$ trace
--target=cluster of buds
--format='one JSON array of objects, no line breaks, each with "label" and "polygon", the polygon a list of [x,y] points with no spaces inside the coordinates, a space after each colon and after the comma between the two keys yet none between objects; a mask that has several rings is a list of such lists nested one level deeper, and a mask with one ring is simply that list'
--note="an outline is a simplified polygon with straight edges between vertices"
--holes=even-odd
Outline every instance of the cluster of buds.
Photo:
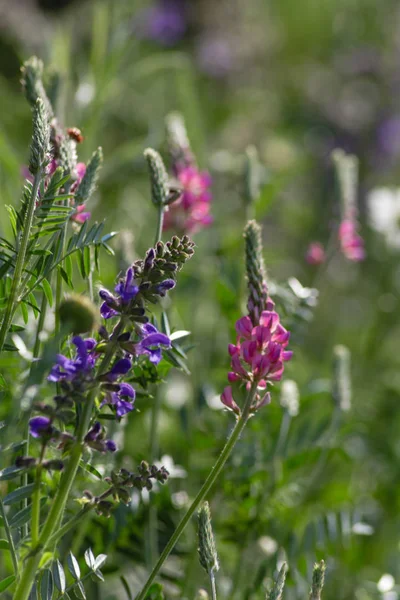
[{"label": "cluster of buds", "polygon": [[[69,175],[71,179],[65,183],[64,191],[72,195],[69,202],[72,209],[70,219],[78,224],[82,224],[91,217],[91,213],[86,210],[86,203],[90,198],[95,188],[102,161],[102,149],[98,148],[93,154],[88,164],[77,161],[77,144],[81,143],[84,139],[80,131],[76,127],[63,129],[54,116],[53,109],[42,82],[43,72],[43,62],[33,57],[24,63],[22,70],[22,84],[25,94],[35,113],[34,124],[34,144],[32,145],[29,171],[34,175],[40,168],[44,170],[44,190],[50,185],[51,179],[59,168],[62,176]],[[24,174],[28,180],[32,181],[32,176],[23,169]]]},{"label": "cluster of buds", "polygon": [[333,158],[336,168],[339,185],[341,201],[341,222],[338,233],[339,241],[342,252],[347,259],[356,262],[364,261],[365,256],[365,251],[363,239],[358,232],[359,227],[358,220],[357,194],[358,186],[358,162],[356,157],[352,155],[347,155],[341,150],[336,150],[333,154]]},{"label": "cluster of buds", "polygon": [[171,240],[165,243],[159,241],[155,247],[148,250],[144,259],[135,261],[132,266],[128,268],[124,278],[120,280],[115,288],[115,295],[104,289],[100,290],[99,294],[103,302],[100,311],[102,316],[106,319],[123,314],[130,317],[132,321],[144,324],[148,322],[144,308],[145,302],[156,303],[160,297],[164,297],[168,291],[175,287],[175,279],[178,272],[194,253],[194,244],[186,235],[181,238],[174,236]]},{"label": "cluster of buds", "polygon": [[[239,382],[244,383],[248,390],[256,383],[257,389],[250,412],[254,412],[270,402],[270,394],[267,390],[267,385],[280,380],[284,370],[284,363],[292,358],[292,352],[285,349],[289,342],[290,334],[280,323],[279,315],[273,309],[274,305],[268,295],[268,291],[265,279],[265,271],[262,256],[261,234],[260,228],[256,222],[250,220],[245,230],[246,254],[246,265],[249,295],[248,305],[249,315],[239,319],[236,324],[237,339],[235,344],[230,344],[228,350],[231,357],[231,370],[227,376],[230,383]],[[222,403],[236,414],[240,415],[240,409],[233,398],[232,386],[227,386],[221,397]]]},{"label": "cluster of buds", "polygon": [[112,501],[106,499],[111,496],[115,502],[121,502],[128,505],[131,501],[131,489],[134,488],[140,491],[145,489],[149,491],[153,489],[154,481],[163,484],[168,480],[169,473],[163,466],[159,468],[154,465],[149,465],[146,461],[142,461],[138,468],[138,473],[131,472],[123,468],[118,471],[112,471],[111,476],[104,479],[110,486],[104,493],[99,496],[94,496],[90,491],[86,490],[82,502],[85,504],[89,503],[94,505],[98,514],[104,516],[109,517],[112,509],[114,505]]}]

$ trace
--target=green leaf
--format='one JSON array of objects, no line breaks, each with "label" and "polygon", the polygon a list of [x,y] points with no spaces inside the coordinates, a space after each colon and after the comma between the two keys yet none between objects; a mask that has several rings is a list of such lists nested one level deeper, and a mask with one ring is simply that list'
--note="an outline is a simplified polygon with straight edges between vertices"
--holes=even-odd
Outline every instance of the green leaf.
[{"label": "green leaf", "polygon": [[128,597],[128,600],[133,600],[133,596],[128,583],[126,579],[122,574],[120,577],[121,582]]},{"label": "green leaf", "polygon": [[70,288],[73,288],[73,286],[72,282],[64,268],[59,265],[58,268],[62,277],[66,283]]},{"label": "green leaf", "polygon": [[169,336],[171,341],[172,341],[186,337],[190,335],[191,333],[190,331],[182,330],[174,332],[170,335]]},{"label": "green leaf", "polygon": [[1,592],[5,591],[8,587],[12,585],[16,579],[15,575],[12,575],[4,579],[0,582],[0,592]]},{"label": "green leaf", "polygon": [[31,496],[34,490],[35,484],[28,484],[28,485],[20,487],[6,495],[3,501],[4,505],[11,505]]},{"label": "green leaf", "polygon": [[86,594],[84,588],[84,587],[81,581],[78,581],[76,587],[75,585],[74,591],[75,595],[81,600],[86,600]]},{"label": "green leaf", "polygon": [[103,479],[103,478],[100,472],[92,465],[88,463],[85,463],[82,459],[80,462],[81,469],[82,468],[87,471],[93,475],[97,478],[101,480]]},{"label": "green leaf", "polygon": [[47,299],[49,306],[52,307],[53,305],[53,295],[51,286],[47,279],[43,279],[42,284],[41,282],[41,287]]},{"label": "green leaf", "polygon": [[94,565],[94,570],[97,570],[101,568],[105,563],[107,559],[107,555],[103,554],[101,554],[96,557]]},{"label": "green leaf", "polygon": [[42,574],[40,584],[40,596],[41,600],[52,600],[54,586],[52,573],[49,569],[45,569]]},{"label": "green leaf", "polygon": [[74,579],[79,580],[80,578],[80,573],[81,575],[79,564],[76,558],[72,553],[71,551],[70,551],[67,557],[67,561],[68,567]]},{"label": "green leaf", "polygon": [[0,471],[0,480],[10,480],[16,477],[21,474],[21,473],[24,469],[20,467],[16,467],[15,465],[8,467]]},{"label": "green leaf", "polygon": [[67,274],[69,280],[72,281],[73,271],[73,265],[71,256],[67,255],[64,261],[65,270]]},{"label": "green leaf", "polygon": [[8,540],[4,539],[0,539],[0,550],[8,550],[9,548],[9,544]]},{"label": "green leaf", "polygon": [[[27,506],[29,507],[24,508],[12,516],[9,520],[9,526],[12,528],[16,528],[20,527],[29,521],[31,517],[31,506]],[[47,499],[46,497],[42,497],[40,503],[42,507],[46,503]]]},{"label": "green leaf", "polygon": [[27,324],[29,319],[28,309],[26,303],[22,301],[20,304],[20,307],[22,314],[23,319],[25,324]]},{"label": "green leaf", "polygon": [[55,585],[60,592],[65,592],[66,586],[66,578],[64,570],[62,565],[59,560],[57,560],[53,563],[52,570]]},{"label": "green leaf", "polygon": [[91,548],[89,548],[85,551],[84,556],[84,558],[87,565],[90,569],[93,569],[95,562],[95,558]]},{"label": "green leaf", "polygon": [[145,596],[146,600],[164,600],[163,588],[161,584],[157,583],[153,583],[155,584],[152,584],[148,592]]}]

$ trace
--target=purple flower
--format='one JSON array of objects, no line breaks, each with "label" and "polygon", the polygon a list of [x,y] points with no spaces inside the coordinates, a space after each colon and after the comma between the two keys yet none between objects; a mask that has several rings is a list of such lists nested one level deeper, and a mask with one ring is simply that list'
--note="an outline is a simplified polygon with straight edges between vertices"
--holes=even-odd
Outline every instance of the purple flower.
[{"label": "purple flower", "polygon": [[114,452],[118,449],[114,441],[105,439],[106,432],[99,422],[95,422],[91,429],[88,432],[85,437],[85,443],[92,448],[97,450],[101,452],[105,452],[107,451]]},{"label": "purple flower", "polygon": [[163,297],[166,295],[167,291],[168,291],[174,288],[176,284],[174,280],[172,279],[167,279],[157,284],[156,289],[156,293]]},{"label": "purple flower", "polygon": [[132,366],[132,362],[128,358],[124,358],[118,360],[113,366],[111,370],[105,375],[109,382],[113,382],[117,380],[120,375],[125,375],[129,371]]},{"label": "purple flower", "polygon": [[155,326],[149,323],[142,326],[142,330],[141,332],[142,338],[135,346],[135,351],[136,355],[148,355],[150,362],[157,364],[161,361],[162,353],[160,346],[163,346],[167,348],[171,348],[171,342],[168,336],[159,332]]},{"label": "purple flower", "polygon": [[126,375],[133,365],[129,358],[124,358],[118,360],[113,366],[111,370],[103,376],[106,381],[113,384],[111,391],[107,391],[105,398],[101,406],[108,404],[114,407],[117,417],[120,418],[133,410],[133,404],[135,399],[136,393],[133,387],[129,384],[124,382],[116,383],[117,379],[122,375]]},{"label": "purple flower", "polygon": [[125,278],[120,280],[116,286],[114,291],[119,295],[116,297],[107,290],[104,289],[100,290],[99,294],[103,302],[100,308],[100,312],[103,318],[108,319],[121,313],[124,307],[126,306],[135,298],[139,291],[139,287],[134,283],[134,271],[132,267],[129,267],[126,272]]},{"label": "purple flower", "polygon": [[60,354],[57,355],[56,364],[52,369],[48,378],[49,381],[56,382],[63,380],[71,382],[77,380],[85,379],[91,372],[94,368],[97,356],[93,351],[97,342],[91,338],[84,340],[80,336],[76,336],[71,340],[76,347],[76,357],[72,359]]},{"label": "purple flower", "polygon": [[50,418],[42,416],[38,416],[30,419],[29,424],[29,431],[32,437],[37,438],[50,435],[52,431],[52,427]]},{"label": "purple flower", "polygon": [[173,45],[179,41],[183,36],[186,30],[186,17],[184,7],[182,0],[159,0],[156,4],[144,13],[142,17],[141,32],[143,36],[165,45]]}]

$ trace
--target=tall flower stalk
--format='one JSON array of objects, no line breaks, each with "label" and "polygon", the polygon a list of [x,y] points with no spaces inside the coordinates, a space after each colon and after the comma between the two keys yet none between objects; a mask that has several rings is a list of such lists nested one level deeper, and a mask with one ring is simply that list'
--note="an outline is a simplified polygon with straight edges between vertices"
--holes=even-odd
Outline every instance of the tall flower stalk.
[{"label": "tall flower stalk", "polygon": [[163,565],[191,519],[205,499],[220,475],[249,419],[257,410],[270,401],[270,394],[266,389],[268,384],[280,379],[283,373],[285,361],[291,359],[291,352],[285,350],[290,334],[279,324],[279,317],[272,309],[274,305],[269,297],[262,254],[261,229],[255,221],[249,222],[245,230],[246,254],[246,269],[249,293],[248,300],[249,315],[241,318],[236,324],[238,339],[236,346],[230,345],[229,352],[232,358],[232,370],[228,376],[229,381],[244,385],[247,391],[246,398],[242,407],[236,403],[230,386],[225,389],[221,397],[222,403],[236,415],[236,424],[210,473],[158,559],[136,600],[143,600]]}]

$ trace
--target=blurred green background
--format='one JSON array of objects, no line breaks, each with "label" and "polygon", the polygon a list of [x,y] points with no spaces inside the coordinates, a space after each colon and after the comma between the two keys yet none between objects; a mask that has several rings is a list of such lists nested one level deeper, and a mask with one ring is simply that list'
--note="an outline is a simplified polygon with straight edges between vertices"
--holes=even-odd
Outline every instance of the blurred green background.
[{"label": "blurred green background", "polygon": [[[103,146],[105,161],[96,197],[91,206],[94,219],[107,219],[107,229],[121,232],[114,242],[117,260],[105,256],[98,281],[111,287],[117,273],[149,247],[157,224],[142,150],[151,145],[165,154],[165,116],[176,109],[184,115],[194,154],[213,179],[212,226],[196,234],[197,250],[165,305],[172,328],[191,330],[189,361],[191,376],[174,370],[158,393],[162,405],[157,437],[157,459],[178,464],[168,486],[122,510],[108,521],[96,519],[72,537],[74,552],[89,547],[109,554],[107,583],[92,592],[94,597],[110,600],[126,598],[118,576],[123,573],[134,589],[157,552],[150,540],[148,523],[158,519],[156,544],[162,547],[207,474],[232,425],[232,417],[221,410],[218,397],[226,383],[229,360],[226,344],[234,339],[234,324],[245,308],[242,230],[247,219],[244,198],[245,150],[250,143],[258,148],[265,183],[254,213],[264,226],[265,259],[285,325],[292,326],[294,358],[284,374],[297,382],[300,392],[300,413],[292,418],[279,404],[279,385],[274,389],[272,404],[254,417],[210,499],[221,562],[218,583],[220,598],[263,598],[278,563],[287,558],[290,568],[286,597],[305,598],[314,559],[325,558],[328,564],[326,598],[396,600],[400,589],[399,543],[400,397],[398,222],[400,214],[399,174],[400,142],[400,6],[393,0],[217,0],[158,0],[154,2],[106,0],[1,0],[0,11],[0,229],[7,234],[6,204],[17,205],[22,185],[21,166],[27,162],[31,130],[31,113],[20,89],[20,64],[34,53],[61,76],[56,112],[63,125],[80,127],[86,140],[80,147],[80,160],[87,160],[96,146]],[[363,263],[350,263],[337,251],[320,270],[304,259],[309,242],[317,240],[326,245],[339,220],[339,202],[330,155],[335,146],[355,153],[360,159],[360,222],[368,256]],[[175,550],[163,573],[167,597],[194,598],[197,588],[208,584],[197,562],[194,524]],[[125,448],[116,460],[130,467],[150,454],[150,400],[140,400],[123,431]],[[344,343],[352,352],[352,408],[344,414],[334,407],[331,391],[333,346]],[[313,311],[302,306],[309,292],[288,278],[296,278],[305,288],[318,287],[320,301]],[[376,222],[376,212],[384,211],[385,226]],[[5,418],[8,404],[2,405],[0,416]]]}]

